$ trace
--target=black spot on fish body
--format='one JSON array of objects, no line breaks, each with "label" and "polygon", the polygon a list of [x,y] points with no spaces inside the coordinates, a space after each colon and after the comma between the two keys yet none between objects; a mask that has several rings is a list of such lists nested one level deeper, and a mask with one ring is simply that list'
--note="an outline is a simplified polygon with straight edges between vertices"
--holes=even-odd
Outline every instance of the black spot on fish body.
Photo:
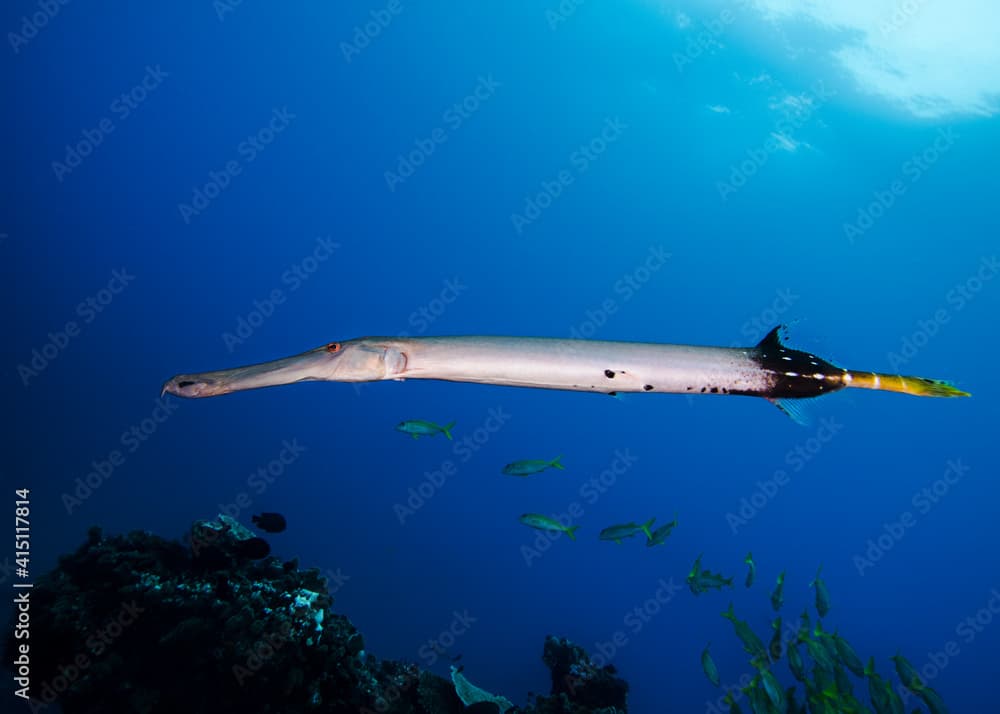
[{"label": "black spot on fish body", "polygon": [[616,397],[618,393],[614,391],[610,391],[612,392],[608,392],[608,395],[615,397]]},{"label": "black spot on fish body", "polygon": [[716,387],[712,387],[710,390],[711,393],[718,393],[719,389]]},{"label": "black spot on fish body", "polygon": [[702,387],[700,391],[702,392],[700,393],[704,393],[706,391],[706,387]]},{"label": "black spot on fish body", "polygon": [[183,388],[196,384],[195,383],[194,381],[182,381],[178,383],[178,387]]},{"label": "black spot on fish body", "polygon": [[645,384],[643,387],[644,392],[645,391],[650,391],[654,389],[653,385],[649,384]]},{"label": "black spot on fish body", "polygon": [[610,379],[614,378],[615,374],[611,369],[606,369],[604,372],[605,376]]}]

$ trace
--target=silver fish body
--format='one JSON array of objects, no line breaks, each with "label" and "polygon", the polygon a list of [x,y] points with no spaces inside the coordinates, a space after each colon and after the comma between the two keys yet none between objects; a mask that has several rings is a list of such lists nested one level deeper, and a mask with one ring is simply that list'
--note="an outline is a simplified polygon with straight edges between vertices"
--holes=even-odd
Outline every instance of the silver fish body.
[{"label": "silver fish body", "polygon": [[164,385],[165,392],[188,397],[206,397],[248,389],[313,380],[351,382],[421,379],[604,393],[633,392],[739,394],[765,396],[774,381],[773,375],[761,368],[752,349],[550,338],[477,336],[411,338],[369,337],[331,344],[291,357],[234,369],[175,376]]},{"label": "silver fish body", "polygon": [[386,380],[427,379],[510,386],[616,394],[622,392],[745,395],[771,399],[796,419],[788,400],[820,396],[847,387],[863,388],[939,397],[968,396],[965,392],[939,380],[845,370],[809,353],[787,348],[782,341],[780,325],[753,347],[738,348],[534,337],[469,336],[423,337],[367,337],[331,343],[294,356],[233,369],[178,375],[165,382],[162,392],[187,397],[209,397],[236,391],[308,381],[363,382]]}]

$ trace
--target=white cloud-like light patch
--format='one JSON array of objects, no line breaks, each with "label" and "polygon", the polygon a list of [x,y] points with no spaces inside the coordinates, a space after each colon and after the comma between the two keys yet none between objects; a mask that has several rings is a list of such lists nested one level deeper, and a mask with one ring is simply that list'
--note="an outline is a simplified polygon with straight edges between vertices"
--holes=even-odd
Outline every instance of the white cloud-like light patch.
[{"label": "white cloud-like light patch", "polygon": [[706,108],[710,111],[719,114],[730,114],[731,112],[730,108],[726,106],[722,105],[707,105]]},{"label": "white cloud-like light patch", "polygon": [[675,16],[675,20],[678,28],[685,29],[689,27],[692,23],[691,17],[683,12],[678,12]]},{"label": "white cloud-like light patch", "polygon": [[770,136],[775,139],[777,148],[781,149],[788,152],[796,152],[800,146],[810,147],[808,143],[799,141],[787,134],[776,132],[771,132]]},{"label": "white cloud-like light patch", "polygon": [[994,115],[1000,111],[1000,43],[997,31],[998,6],[996,0],[785,0],[753,0],[754,5],[766,18],[786,30],[789,22],[807,20],[830,32],[831,40],[839,44],[833,51],[835,57],[850,73],[864,91],[886,98],[920,117],[933,118],[956,114]]},{"label": "white cloud-like light patch", "polygon": [[806,93],[796,95],[788,94],[780,99],[772,99],[769,105],[770,109],[783,112],[790,117],[794,117],[812,112],[815,105],[814,99]]}]

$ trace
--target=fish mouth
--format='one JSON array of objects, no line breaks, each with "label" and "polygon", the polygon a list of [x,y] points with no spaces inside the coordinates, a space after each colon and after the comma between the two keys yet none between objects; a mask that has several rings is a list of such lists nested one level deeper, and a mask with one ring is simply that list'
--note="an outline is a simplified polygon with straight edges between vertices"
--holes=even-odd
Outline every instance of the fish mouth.
[{"label": "fish mouth", "polygon": [[182,375],[173,376],[163,384],[160,395],[170,394],[181,397],[194,398],[215,396],[227,393],[231,390],[220,380],[208,378],[198,375]]},{"label": "fish mouth", "polygon": [[326,346],[281,359],[229,369],[177,375],[166,381],[162,386],[161,395],[167,393],[186,398],[199,398],[216,396],[239,391],[321,378],[323,368],[330,360],[330,354],[341,349],[337,342],[337,349]]},{"label": "fish mouth", "polygon": [[189,398],[211,397],[239,391],[310,381],[360,382],[380,380],[386,378],[386,346],[371,338],[362,338],[341,343],[333,342],[302,353],[266,362],[228,369],[174,376],[163,384],[161,394],[168,394]]}]

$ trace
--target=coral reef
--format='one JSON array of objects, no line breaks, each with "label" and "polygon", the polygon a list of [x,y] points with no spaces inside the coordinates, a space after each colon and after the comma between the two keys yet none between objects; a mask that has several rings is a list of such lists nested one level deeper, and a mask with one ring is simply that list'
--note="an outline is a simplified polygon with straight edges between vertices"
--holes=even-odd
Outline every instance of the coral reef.
[{"label": "coral reef", "polygon": [[456,667],[451,666],[451,677],[457,694],[463,703],[469,706],[473,706],[482,703],[488,703],[494,705],[492,709],[499,711],[499,714],[506,714],[513,706],[511,702],[504,697],[494,695],[472,684]]},{"label": "coral reef", "polygon": [[543,662],[550,668],[552,681],[552,694],[547,697],[538,697],[534,711],[540,714],[625,714],[628,686],[625,681],[615,676],[615,668],[610,665],[600,668],[593,665],[587,652],[568,640],[548,635],[543,648]]},{"label": "coral reef", "polygon": [[[226,515],[217,520],[196,522],[185,545],[141,531],[106,537],[95,527],[77,552],[61,557],[57,567],[37,581],[31,595],[33,611],[46,614],[32,622],[31,649],[32,711],[60,708],[66,714],[256,712],[354,714],[444,714],[501,712],[501,705],[521,714],[624,714],[627,685],[608,667],[596,670],[581,647],[549,636],[542,657],[552,670],[553,692],[524,709],[512,706],[502,697],[474,700],[469,692],[480,691],[456,673],[465,704],[452,682],[409,663],[379,659],[365,652],[363,637],[344,616],[333,614],[326,583],[316,569],[300,570],[297,562],[262,556],[259,539]],[[16,641],[10,636],[3,659],[9,668],[15,657]]]}]

